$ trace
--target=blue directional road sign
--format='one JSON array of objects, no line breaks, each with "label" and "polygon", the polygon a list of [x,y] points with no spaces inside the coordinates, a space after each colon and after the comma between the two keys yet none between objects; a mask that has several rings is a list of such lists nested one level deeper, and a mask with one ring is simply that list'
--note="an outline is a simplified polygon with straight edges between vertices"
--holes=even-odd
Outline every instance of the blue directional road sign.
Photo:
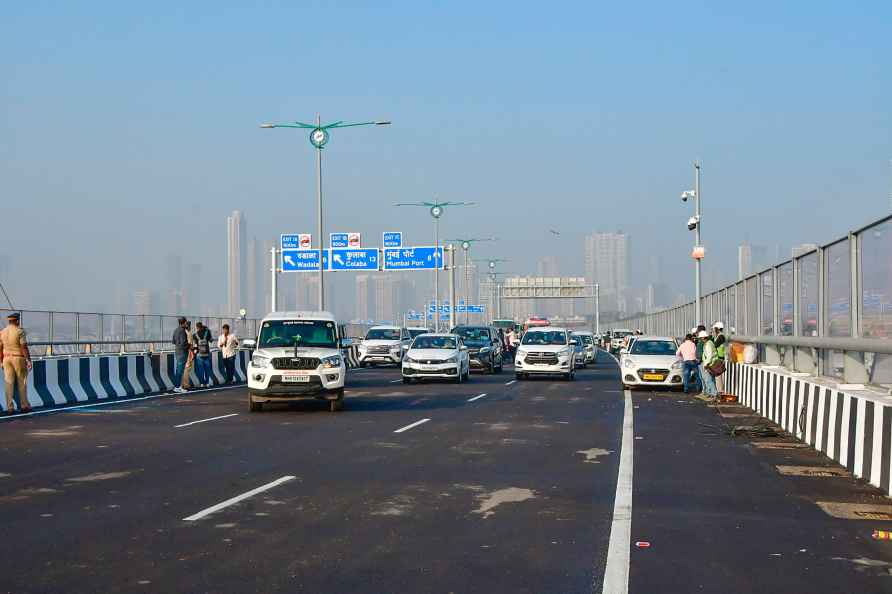
[{"label": "blue directional road sign", "polygon": [[[296,272],[309,271],[319,271],[319,250],[295,249],[283,249],[281,252],[281,270],[285,272],[298,271]],[[327,270],[329,262],[329,250],[324,250],[323,263]]]},{"label": "blue directional road sign", "polygon": [[299,240],[299,234],[282,234],[280,237],[281,241],[280,246],[281,249],[300,249]]},{"label": "blue directional road sign", "polygon": [[387,248],[391,248],[402,247],[402,232],[383,232],[383,240],[382,247]]},{"label": "blue directional road sign", "polygon": [[443,267],[443,246],[436,247],[430,246],[423,247],[384,248],[383,270],[431,270]]},{"label": "blue directional road sign", "polygon": [[349,246],[348,241],[348,233],[330,233],[330,248],[346,248]]},{"label": "blue directional road sign", "polygon": [[378,270],[379,258],[378,248],[352,249],[346,249],[332,249],[331,253],[330,270],[334,271],[345,270]]},{"label": "blue directional road sign", "polygon": [[468,313],[479,313],[481,314],[485,312],[485,305],[481,304],[479,305],[468,305],[467,308]]}]

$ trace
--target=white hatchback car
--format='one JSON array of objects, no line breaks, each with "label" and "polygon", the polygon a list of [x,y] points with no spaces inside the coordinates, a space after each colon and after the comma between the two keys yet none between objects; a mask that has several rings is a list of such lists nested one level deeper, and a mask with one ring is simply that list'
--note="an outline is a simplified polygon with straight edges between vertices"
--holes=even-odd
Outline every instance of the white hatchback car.
[{"label": "white hatchback car", "polygon": [[452,334],[435,334],[431,333],[417,336],[403,358],[402,367],[402,379],[405,384],[424,379],[451,379],[457,383],[470,379],[470,362],[468,350],[459,336]]},{"label": "white hatchback car", "polygon": [[575,379],[576,357],[576,340],[571,338],[569,330],[562,328],[548,326],[531,328],[524,334],[515,356],[515,373],[517,379],[524,379],[532,375],[561,375],[568,380]]},{"label": "white hatchback car", "polygon": [[627,353],[622,354],[620,361],[622,376],[622,383],[625,388],[643,385],[669,387],[678,387],[682,385],[682,378],[683,368],[681,359],[676,356],[678,345],[674,338],[658,336],[637,336]]}]

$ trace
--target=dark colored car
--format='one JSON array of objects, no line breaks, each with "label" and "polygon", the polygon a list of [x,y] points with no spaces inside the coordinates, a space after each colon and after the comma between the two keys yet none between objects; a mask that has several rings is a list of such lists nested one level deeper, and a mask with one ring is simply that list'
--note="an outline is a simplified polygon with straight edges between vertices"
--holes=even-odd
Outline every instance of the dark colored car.
[{"label": "dark colored car", "polygon": [[452,329],[452,333],[459,335],[468,349],[471,367],[475,369],[482,369],[490,373],[501,372],[503,367],[504,346],[497,329],[489,326],[458,326]]}]

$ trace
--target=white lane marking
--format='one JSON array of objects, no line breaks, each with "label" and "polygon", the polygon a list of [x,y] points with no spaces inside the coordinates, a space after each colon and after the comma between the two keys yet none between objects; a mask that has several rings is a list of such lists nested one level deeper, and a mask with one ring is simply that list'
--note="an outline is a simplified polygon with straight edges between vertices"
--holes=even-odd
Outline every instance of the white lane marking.
[{"label": "white lane marking", "polygon": [[242,494],[222,502],[183,519],[185,521],[195,521],[203,518],[213,513],[258,494],[264,492],[284,483],[295,479],[297,477],[288,475],[280,478]]},{"label": "white lane marking", "polygon": [[[115,405],[125,405],[132,402],[162,398],[179,396],[181,395],[167,392],[145,396],[101,402],[97,402],[80,405],[58,407],[44,410],[34,410],[30,413],[18,414],[7,417],[0,417],[0,422],[4,421],[8,421],[40,415],[65,412],[79,409]],[[189,393],[196,393],[244,388],[247,384],[238,384],[240,385],[224,386],[195,390],[190,390]]]},{"label": "white lane marking", "polygon": [[516,380],[512,380],[510,381],[505,383],[504,385],[508,386],[513,384],[516,383]]},{"label": "white lane marking", "polygon": [[174,428],[181,428],[186,427],[197,424],[217,420],[227,418],[240,415],[238,413],[229,414],[210,418],[190,422],[174,426]]},{"label": "white lane marking", "polygon": [[402,379],[397,379],[399,380],[393,380],[388,383],[394,384],[402,382]]},{"label": "white lane marking", "polygon": [[628,594],[631,536],[633,471],[633,455],[634,433],[632,399],[630,390],[625,390],[624,405],[623,427],[616,494],[602,592],[604,594]]},{"label": "white lane marking", "polygon": [[427,422],[431,420],[429,417],[424,419],[420,420],[411,424],[401,428],[394,431],[394,433],[401,433],[411,429]]},{"label": "white lane marking", "polygon": [[487,396],[487,393],[483,393],[481,394],[480,394],[467,400],[469,402],[473,402]]}]

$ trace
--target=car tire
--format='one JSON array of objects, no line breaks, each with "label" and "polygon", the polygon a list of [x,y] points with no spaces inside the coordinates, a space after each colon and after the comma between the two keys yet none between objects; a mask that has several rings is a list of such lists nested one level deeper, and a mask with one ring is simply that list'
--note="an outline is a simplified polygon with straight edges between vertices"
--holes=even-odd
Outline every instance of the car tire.
[{"label": "car tire", "polygon": [[338,412],[343,411],[344,407],[344,389],[342,388],[337,391],[337,399],[329,401],[329,408],[330,412]]},{"label": "car tire", "polygon": [[262,403],[255,402],[249,394],[249,411],[253,413],[254,412],[261,412],[263,407]]},{"label": "car tire", "polygon": [[410,384],[412,380],[409,378],[404,376],[403,378],[402,376],[402,383],[405,384]]},{"label": "car tire", "polygon": [[519,372],[515,374],[515,378],[517,381],[524,380],[525,378],[524,374]]},{"label": "car tire", "polygon": [[463,374],[460,369],[457,371],[457,375],[453,382],[457,384],[461,384],[463,380]]}]

